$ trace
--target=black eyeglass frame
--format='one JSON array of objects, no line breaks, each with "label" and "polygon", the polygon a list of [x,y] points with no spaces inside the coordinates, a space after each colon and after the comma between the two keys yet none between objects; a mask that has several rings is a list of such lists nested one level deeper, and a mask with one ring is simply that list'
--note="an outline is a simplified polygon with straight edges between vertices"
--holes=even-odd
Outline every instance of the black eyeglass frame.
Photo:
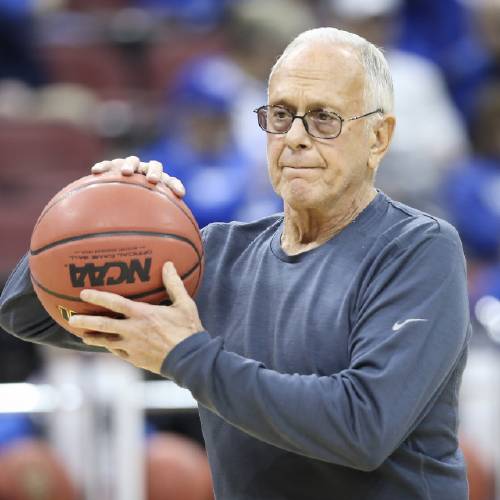
[{"label": "black eyeglass frame", "polygon": [[384,114],[383,108],[379,108],[373,111],[360,115],[349,118],[344,118],[334,111],[326,111],[336,116],[340,122],[340,126],[338,134],[331,136],[318,136],[311,133],[305,118],[308,114],[314,111],[320,111],[320,109],[315,109],[307,111],[304,115],[293,115],[288,108],[278,105],[264,105],[253,110],[257,115],[258,118],[260,110],[265,109],[267,110],[273,107],[282,109],[290,113],[292,118],[288,129],[280,132],[274,131],[270,131],[263,127],[262,127],[258,119],[258,126],[267,133],[281,135],[288,133],[292,126],[295,119],[300,118],[307,133],[312,137],[322,139],[334,139],[340,136],[342,131],[344,122],[352,121],[360,119],[377,113]]}]

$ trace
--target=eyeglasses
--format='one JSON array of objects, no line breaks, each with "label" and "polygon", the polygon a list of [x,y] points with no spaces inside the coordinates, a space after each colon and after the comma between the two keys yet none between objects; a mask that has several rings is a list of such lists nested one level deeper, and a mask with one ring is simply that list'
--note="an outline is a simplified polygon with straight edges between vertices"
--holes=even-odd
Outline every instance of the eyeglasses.
[{"label": "eyeglasses", "polygon": [[285,107],[278,105],[264,105],[254,110],[257,115],[259,127],[270,134],[286,134],[291,128],[294,120],[297,118],[301,119],[308,134],[313,137],[324,139],[333,139],[337,137],[341,134],[342,128],[344,122],[356,120],[378,113],[383,113],[382,108],[359,116],[345,119],[334,112],[321,109],[311,110],[302,115],[295,115]]}]

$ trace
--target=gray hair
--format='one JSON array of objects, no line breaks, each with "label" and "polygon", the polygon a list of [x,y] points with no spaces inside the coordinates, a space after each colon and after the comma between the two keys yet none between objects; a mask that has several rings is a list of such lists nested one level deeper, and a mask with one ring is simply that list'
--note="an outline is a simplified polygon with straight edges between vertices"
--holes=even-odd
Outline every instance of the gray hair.
[{"label": "gray hair", "polygon": [[393,83],[388,64],[381,50],[362,37],[352,33],[331,27],[323,27],[305,31],[298,35],[285,49],[274,65],[270,74],[269,81],[287,57],[298,48],[307,44],[320,42],[335,45],[346,45],[355,49],[365,74],[364,100],[366,106],[370,107],[368,111],[380,108],[386,113],[392,112],[394,107],[394,96]]}]

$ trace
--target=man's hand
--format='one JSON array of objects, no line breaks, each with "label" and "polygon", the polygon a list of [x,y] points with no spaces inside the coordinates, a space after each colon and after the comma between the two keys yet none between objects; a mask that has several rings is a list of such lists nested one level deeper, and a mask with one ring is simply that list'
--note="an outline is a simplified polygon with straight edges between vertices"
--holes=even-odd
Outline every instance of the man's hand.
[{"label": "man's hand", "polygon": [[104,307],[124,316],[123,320],[102,316],[78,315],[72,316],[69,323],[73,327],[86,330],[81,336],[85,344],[104,347],[114,354],[138,367],[159,373],[163,361],[170,351],[180,342],[193,334],[204,330],[195,303],[189,295],[173,264],[168,262],[163,265],[163,281],[172,303],[170,306],[159,306],[133,301],[116,294],[94,290],[82,290],[80,297],[86,302]]},{"label": "man's hand", "polygon": [[91,169],[92,174],[100,174],[112,170],[120,171],[122,175],[129,176],[135,173],[140,173],[145,174],[148,181],[154,184],[161,182],[171,189],[178,197],[182,198],[185,194],[185,189],[181,181],[177,177],[170,176],[163,171],[163,167],[161,163],[157,161],[143,162],[136,156],[130,156],[124,159],[117,159],[96,163]]}]

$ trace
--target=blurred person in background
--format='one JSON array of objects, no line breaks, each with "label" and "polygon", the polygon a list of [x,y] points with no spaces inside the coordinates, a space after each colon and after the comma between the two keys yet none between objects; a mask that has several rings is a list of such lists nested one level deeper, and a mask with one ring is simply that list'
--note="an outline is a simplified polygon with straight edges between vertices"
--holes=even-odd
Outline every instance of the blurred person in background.
[{"label": "blurred person in background", "polygon": [[[316,26],[315,12],[307,2],[296,0],[278,0],[271,2],[267,0],[247,0],[229,3],[222,27],[225,40],[224,56],[229,64],[233,67],[232,72],[238,90],[231,98],[231,118],[234,137],[237,146],[248,158],[252,167],[252,182],[247,185],[246,197],[247,201],[239,214],[239,220],[249,220],[256,219],[274,212],[281,206],[270,187],[266,173],[265,138],[255,126],[254,117],[251,112],[266,100],[269,71],[290,39],[305,30]],[[281,15],[286,11],[286,16]]]},{"label": "blurred person in background", "polygon": [[169,174],[182,178],[187,190],[186,200],[201,227],[213,221],[231,221],[239,218],[238,214],[245,203],[246,191],[251,180],[251,167],[249,159],[236,143],[231,121],[231,105],[239,90],[239,73],[234,71],[234,67],[223,58],[213,56],[189,63],[182,69],[173,83],[164,108],[165,115],[160,139],[145,148],[140,156],[147,160],[159,160],[169,165]]},{"label": "blurred person in background", "polygon": [[465,54],[463,51],[450,52],[449,57],[454,59],[459,67],[470,75],[463,89],[458,101],[466,113],[473,133],[474,119],[477,115],[478,100],[481,95],[482,88],[500,80],[500,2],[496,0],[454,0],[462,3],[468,17],[471,37],[470,43],[467,44],[468,50]]},{"label": "blurred person in background", "polygon": [[[187,188],[187,201],[202,226],[214,221],[251,220],[279,211],[282,204],[270,187],[266,175],[265,137],[255,127],[252,112],[266,97],[266,82],[269,70],[288,41],[303,30],[315,26],[314,14],[304,2],[285,0],[270,2],[266,0],[249,0],[230,4],[226,10],[222,26],[225,41],[223,50],[216,54],[192,59],[180,68],[170,84],[171,92],[163,109],[165,117],[159,130],[160,139],[143,149],[140,157],[164,161],[172,175],[182,178]],[[274,21],[277,14],[286,10],[287,15],[278,25]],[[145,2],[154,6],[158,2]]]},{"label": "blurred person in background", "polygon": [[0,5],[0,79],[10,79],[19,80],[32,86],[36,87],[46,82],[47,76],[43,66],[36,56],[36,39],[34,29],[34,18],[33,20],[35,2],[30,0],[1,0]]},{"label": "blurred person in background", "polygon": [[384,168],[377,173],[377,185],[393,197],[410,205],[437,215],[443,214],[437,194],[443,177],[452,164],[468,151],[468,141],[464,121],[449,97],[445,81],[439,68],[430,61],[412,53],[398,49],[396,45],[401,27],[402,0],[375,0],[368,2],[361,0],[327,0],[330,22],[365,37],[383,49],[391,69],[394,85],[395,108],[398,114],[398,123],[390,150],[384,161]]},{"label": "blurred person in background", "polygon": [[27,119],[32,118],[37,96],[36,92],[38,88],[47,83],[49,76],[45,67],[37,55],[37,42],[35,26],[35,2],[28,0],[5,0],[0,3],[0,118],[9,117]]},{"label": "blurred person in background", "polygon": [[489,56],[487,76],[489,80],[500,80],[500,2],[497,0],[477,0],[471,3],[471,7],[475,9],[475,12],[478,19],[478,25],[479,33],[486,48]]},{"label": "blurred person in background", "polygon": [[397,42],[397,46],[406,52],[410,52],[432,61],[440,68],[452,98],[463,118],[469,123],[472,111],[473,100],[478,86],[484,78],[484,70],[487,56],[474,29],[474,24],[470,9],[467,3],[477,5],[478,0],[403,0],[400,19],[401,27]]},{"label": "blurred person in background", "polygon": [[498,358],[497,354],[500,341],[500,80],[482,89],[476,100],[476,107],[471,117],[471,137],[472,149],[471,154],[461,160],[453,167],[441,186],[441,194],[447,213],[447,218],[456,225],[464,244],[467,261],[468,287],[471,316],[474,332],[469,370],[465,378],[465,388],[462,398],[461,432],[467,460],[471,487],[471,499],[493,500],[495,488],[494,473],[498,446],[492,436],[496,434],[498,419],[496,410]]},{"label": "blurred person in background", "polygon": [[471,301],[473,306],[481,296],[491,295],[500,299],[500,271],[499,267],[500,257],[500,80],[483,89],[477,100],[477,106],[472,125],[472,153],[454,166],[442,185],[442,196],[451,220],[456,226],[464,243],[469,265],[469,274]]},{"label": "blurred person in background", "polygon": [[131,0],[129,5],[148,10],[156,16],[175,17],[178,22],[184,24],[186,29],[206,31],[214,29],[219,25],[224,14],[224,10],[226,6],[227,0]]}]

